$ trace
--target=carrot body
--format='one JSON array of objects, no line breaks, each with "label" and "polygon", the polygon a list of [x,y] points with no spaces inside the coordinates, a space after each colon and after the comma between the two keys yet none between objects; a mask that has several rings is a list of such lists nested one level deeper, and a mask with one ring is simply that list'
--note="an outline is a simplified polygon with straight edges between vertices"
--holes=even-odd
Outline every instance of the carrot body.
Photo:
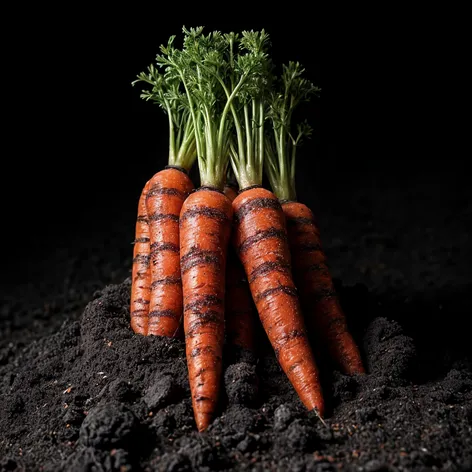
[{"label": "carrot body", "polygon": [[194,415],[198,430],[203,431],[208,427],[217,406],[221,377],[224,334],[225,276],[227,251],[231,230],[231,224],[233,213],[231,203],[223,193],[206,187],[201,187],[187,198],[183,205],[180,216],[180,243],[181,267],[184,308],[184,326],[187,362]]},{"label": "carrot body", "polygon": [[259,316],[280,364],[307,410],[316,410],[321,417],[324,412],[324,402],[317,368],[307,335],[296,289],[292,277],[288,242],[284,216],[280,203],[273,193],[260,187],[251,187],[240,193],[233,203],[236,225],[234,233],[234,244],[247,275],[251,291]]},{"label": "carrot body", "polygon": [[146,198],[146,206],[149,223],[150,237],[151,292],[150,296],[148,334],[172,337],[176,336],[182,321],[183,311],[182,284],[181,280],[180,267],[179,218],[184,201],[194,187],[191,180],[185,171],[174,168],[167,168],[154,175],[149,182],[148,192]]},{"label": "carrot body", "polygon": [[131,319],[131,326],[134,332],[144,335],[147,333],[151,286],[150,257],[150,243],[149,226],[146,207],[146,198],[149,186],[147,182],[141,193],[138,204],[138,211],[136,223],[134,247],[133,251],[131,297],[130,311]]},{"label": "carrot body", "polygon": [[348,330],[346,319],[339,302],[329,270],[326,264],[326,258],[321,245],[319,230],[312,212],[306,205],[296,202],[285,202],[282,206],[286,219],[291,254],[294,279],[300,294],[300,300],[304,310],[308,329],[315,334],[318,342],[326,346],[331,356],[337,363],[344,373],[353,374],[365,372],[358,347]]},{"label": "carrot body", "polygon": [[[228,252],[226,272],[225,316],[225,326],[226,336],[230,344],[252,351],[255,349],[256,313],[254,302],[252,298],[244,268],[233,247],[229,247]],[[237,196],[237,192],[235,188],[231,186],[225,186],[224,192],[232,203]]]},{"label": "carrot body", "polygon": [[170,166],[155,174],[145,185],[138,205],[139,209],[136,228],[131,296],[131,326],[135,332],[145,335],[177,336],[183,313],[182,288],[180,270],[179,243],[179,217],[183,202],[193,188],[193,184],[185,171]]}]

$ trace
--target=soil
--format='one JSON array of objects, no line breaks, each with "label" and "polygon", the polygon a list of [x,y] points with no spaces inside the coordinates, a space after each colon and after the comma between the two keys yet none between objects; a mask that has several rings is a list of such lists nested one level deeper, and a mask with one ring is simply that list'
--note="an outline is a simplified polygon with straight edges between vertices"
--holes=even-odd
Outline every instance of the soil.
[{"label": "soil", "polygon": [[262,335],[258,358],[226,348],[220,408],[208,432],[198,433],[193,422],[183,341],[137,336],[130,331],[128,315],[134,203],[111,214],[95,234],[78,234],[63,242],[63,248],[39,252],[27,275],[17,275],[15,286],[3,279],[0,335],[0,471],[214,471],[218,470],[283,471],[464,471],[472,469],[472,360],[467,322],[472,306],[471,243],[466,227],[472,212],[472,200],[454,176],[438,172],[418,180],[402,181],[403,186],[389,173],[377,172],[336,188],[320,179],[316,209],[330,266],[352,331],[360,347],[369,373],[351,378],[338,372],[328,359],[319,359],[327,406],[325,424],[306,413],[280,369],[270,347]]}]

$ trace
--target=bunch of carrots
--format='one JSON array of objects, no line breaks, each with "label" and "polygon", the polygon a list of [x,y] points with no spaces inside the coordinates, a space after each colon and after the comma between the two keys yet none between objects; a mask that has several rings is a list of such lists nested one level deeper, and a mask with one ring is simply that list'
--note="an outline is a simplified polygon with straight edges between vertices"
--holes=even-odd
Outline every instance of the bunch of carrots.
[{"label": "bunch of carrots", "polygon": [[[305,407],[322,418],[324,413],[324,399],[312,346],[324,347],[346,374],[362,374],[364,370],[359,350],[350,334],[327,265],[314,215],[307,206],[295,198],[296,149],[312,131],[306,122],[294,123],[294,111],[299,104],[318,94],[320,90],[304,77],[304,69],[297,61],[283,65],[279,73],[268,53],[269,37],[265,30],[223,34],[218,31],[205,34],[203,27],[184,29],[181,48],[175,46],[175,35],[162,45],[154,63],[134,81],[148,84],[141,96],[159,105],[168,116],[169,146],[168,165],[151,177],[144,187],[139,200],[133,259],[130,309],[131,327],[137,334],[173,337],[184,335],[194,417],[199,431],[205,430],[211,422],[218,403],[225,338],[235,346],[255,352],[257,323],[261,322],[280,365]],[[196,161],[198,165],[200,184],[196,189],[188,174]],[[264,174],[268,179],[271,189],[263,187]]]}]

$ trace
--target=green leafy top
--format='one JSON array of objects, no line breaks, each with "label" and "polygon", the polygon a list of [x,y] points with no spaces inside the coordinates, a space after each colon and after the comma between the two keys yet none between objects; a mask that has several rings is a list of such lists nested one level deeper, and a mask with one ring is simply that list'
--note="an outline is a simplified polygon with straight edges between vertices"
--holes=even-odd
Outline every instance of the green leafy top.
[{"label": "green leafy top", "polygon": [[[271,79],[272,63],[266,51],[270,43],[268,34],[264,30],[259,32],[251,31],[244,31],[239,41],[240,47],[251,52],[251,57],[256,59],[257,63],[250,78],[238,95],[231,108],[236,135],[230,142],[230,152],[232,168],[240,189],[255,185],[261,185],[263,176],[264,140],[264,124],[266,117],[266,106],[265,99]],[[237,66],[232,66],[232,74],[237,73]],[[240,38],[234,37],[235,42]],[[232,79],[231,84],[236,83]]]},{"label": "green leafy top", "polygon": [[[239,40],[238,35],[234,33],[225,34],[215,31],[205,35],[202,27],[187,29],[183,27],[183,46],[181,50],[174,46],[175,36],[171,36],[166,46],[161,46],[161,54],[157,56],[157,64],[165,70],[164,77],[168,80],[181,80],[187,99],[186,103],[194,125],[197,154],[199,166],[201,185],[223,189],[229,158],[235,114],[235,99],[242,100],[251,92],[263,63],[263,55],[258,48],[259,44],[255,38],[263,33],[243,32],[243,39]],[[239,42],[239,49],[234,48]]]},{"label": "green leafy top", "polygon": [[282,200],[296,200],[295,175],[296,149],[304,139],[311,136],[312,130],[311,126],[305,121],[296,125],[295,130],[292,122],[293,112],[299,104],[310,100],[313,95],[318,95],[321,90],[303,76],[305,69],[297,62],[289,62],[288,65],[283,65],[282,75],[278,80],[278,90],[272,93],[269,100],[269,110],[268,114],[272,124],[273,133],[270,139],[266,139],[266,154],[265,169],[272,189],[278,198]]},{"label": "green leafy top", "polygon": [[139,73],[137,80],[133,81],[132,86],[141,81],[151,86],[150,90],[142,90],[141,97],[146,100],[152,101],[160,106],[168,114],[169,128],[169,151],[168,164],[181,167],[189,171],[196,159],[196,146],[194,129],[194,125],[190,114],[186,95],[182,91],[182,83],[178,78],[164,77],[151,63],[146,72]]}]

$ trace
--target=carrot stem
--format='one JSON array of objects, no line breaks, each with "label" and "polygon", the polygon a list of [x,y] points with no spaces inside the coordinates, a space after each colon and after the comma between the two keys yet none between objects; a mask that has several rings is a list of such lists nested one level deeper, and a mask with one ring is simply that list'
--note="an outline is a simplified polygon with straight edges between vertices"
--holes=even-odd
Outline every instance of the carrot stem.
[{"label": "carrot stem", "polygon": [[195,141],[194,125],[189,110],[185,105],[185,98],[180,89],[182,84],[179,77],[169,77],[159,73],[155,66],[152,64],[148,67],[147,72],[141,72],[136,80],[132,82],[132,86],[139,82],[143,82],[153,87],[149,90],[142,90],[141,98],[152,101],[161,107],[168,116],[169,148],[168,161],[169,165],[177,166],[185,169],[189,171],[195,161],[197,155]]},{"label": "carrot stem", "polygon": [[296,150],[303,137],[311,136],[311,127],[305,122],[298,125],[296,131],[296,138],[291,126],[292,116],[294,111],[300,102],[309,100],[313,95],[317,95],[322,90],[303,77],[304,69],[298,62],[289,62],[288,65],[283,65],[282,74],[276,83],[279,90],[272,91],[269,100],[269,115],[272,126],[273,134],[272,138],[267,140],[266,149],[266,162],[265,169],[272,188],[280,200],[296,200],[295,169]]}]

